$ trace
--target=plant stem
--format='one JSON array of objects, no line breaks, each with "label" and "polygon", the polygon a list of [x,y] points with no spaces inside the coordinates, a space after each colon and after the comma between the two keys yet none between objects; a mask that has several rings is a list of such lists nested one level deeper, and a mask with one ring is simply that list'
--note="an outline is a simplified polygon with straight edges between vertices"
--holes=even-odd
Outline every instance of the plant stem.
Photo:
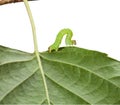
[{"label": "plant stem", "polygon": [[46,96],[48,104],[49,105],[50,105],[50,101],[48,89],[45,76],[42,65],[41,60],[39,56],[38,46],[37,42],[36,31],[35,27],[34,22],[30,8],[27,0],[24,0],[24,3],[29,17],[32,29],[33,35],[34,49],[35,55],[36,55],[39,67],[39,69],[41,73],[44,85]]}]

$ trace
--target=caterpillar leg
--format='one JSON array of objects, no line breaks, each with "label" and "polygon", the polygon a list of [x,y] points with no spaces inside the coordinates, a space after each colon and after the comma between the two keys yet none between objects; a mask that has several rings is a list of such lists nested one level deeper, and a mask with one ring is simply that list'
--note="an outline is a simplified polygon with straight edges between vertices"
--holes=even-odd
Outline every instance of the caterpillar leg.
[{"label": "caterpillar leg", "polygon": [[49,47],[48,46],[48,51],[50,54],[53,50],[58,51],[58,47],[56,47],[53,45]]}]

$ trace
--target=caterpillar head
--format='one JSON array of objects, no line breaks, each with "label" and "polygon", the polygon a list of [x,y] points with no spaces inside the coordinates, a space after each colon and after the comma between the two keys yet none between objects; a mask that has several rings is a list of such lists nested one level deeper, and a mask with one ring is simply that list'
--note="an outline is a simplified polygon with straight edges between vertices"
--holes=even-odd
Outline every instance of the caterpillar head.
[{"label": "caterpillar head", "polygon": [[76,40],[72,40],[72,45],[76,45],[76,43],[77,45]]}]

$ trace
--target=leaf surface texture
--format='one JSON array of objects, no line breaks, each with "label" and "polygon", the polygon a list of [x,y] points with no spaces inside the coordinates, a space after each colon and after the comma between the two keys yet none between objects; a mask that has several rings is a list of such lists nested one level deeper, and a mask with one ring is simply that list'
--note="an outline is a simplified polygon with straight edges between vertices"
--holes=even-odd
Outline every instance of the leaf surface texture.
[{"label": "leaf surface texture", "polygon": [[[40,56],[45,74],[47,82],[50,98],[52,104],[55,105],[59,104],[63,105],[72,104],[93,104],[91,105],[98,104],[120,104],[120,62],[109,57],[105,54],[100,52],[90,50],[74,47],[68,47],[64,48],[60,48],[58,52],[51,52],[53,53],[44,52],[40,53]],[[36,58],[34,54],[24,52],[0,46],[0,104],[38,104],[42,105],[46,104],[46,98],[43,83]]]}]

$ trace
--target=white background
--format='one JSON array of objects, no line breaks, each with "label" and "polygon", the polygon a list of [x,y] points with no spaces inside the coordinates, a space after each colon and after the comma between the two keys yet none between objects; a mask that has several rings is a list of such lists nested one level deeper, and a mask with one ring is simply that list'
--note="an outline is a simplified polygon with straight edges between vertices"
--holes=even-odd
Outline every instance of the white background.
[{"label": "white background", "polygon": [[[47,50],[48,46],[52,44],[53,43],[58,32],[60,30],[63,28],[71,28],[74,34],[73,39],[77,39],[77,46],[80,47],[88,49],[95,50],[106,53],[111,57],[120,60],[120,6],[120,0],[38,0],[40,1],[29,2],[33,15],[36,27],[39,49],[40,51],[44,51]],[[24,3],[16,3],[14,4],[9,4],[1,6],[0,7],[0,45],[6,46],[9,47],[28,52],[33,52],[33,45],[32,34],[30,25],[29,21],[24,5]],[[62,47],[66,44],[62,43]]]}]

